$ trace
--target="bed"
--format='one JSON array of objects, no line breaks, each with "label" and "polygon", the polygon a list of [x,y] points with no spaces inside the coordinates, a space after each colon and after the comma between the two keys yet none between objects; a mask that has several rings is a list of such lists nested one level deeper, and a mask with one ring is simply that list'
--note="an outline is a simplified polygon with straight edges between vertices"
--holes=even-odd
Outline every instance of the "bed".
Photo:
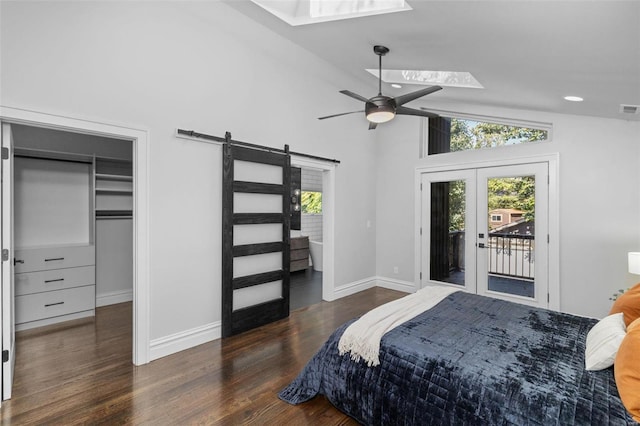
[{"label": "bed", "polygon": [[278,394],[281,399],[292,404],[304,403],[318,395],[325,395],[334,406],[361,423],[369,425],[557,425],[632,425],[637,424],[625,409],[618,394],[612,368],[596,371],[585,371],[585,337],[597,320],[527,306],[459,291],[446,296],[431,308],[404,322],[384,335],[379,342],[379,365],[370,366],[362,360],[354,361],[350,353],[340,354],[338,343],[343,333],[355,320],[351,320],[337,329],[304,368],[293,382]]}]

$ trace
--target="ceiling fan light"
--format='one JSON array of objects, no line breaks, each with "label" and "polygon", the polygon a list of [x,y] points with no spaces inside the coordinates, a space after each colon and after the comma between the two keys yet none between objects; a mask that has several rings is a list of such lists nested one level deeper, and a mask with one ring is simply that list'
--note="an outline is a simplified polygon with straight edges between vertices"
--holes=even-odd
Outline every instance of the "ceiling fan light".
[{"label": "ceiling fan light", "polygon": [[395,109],[391,106],[387,104],[378,105],[372,104],[368,104],[366,110],[366,117],[368,121],[375,123],[383,123],[392,120],[395,116]]},{"label": "ceiling fan light", "polygon": [[389,121],[393,119],[395,115],[393,112],[389,111],[373,111],[375,112],[370,112],[366,117],[368,121],[375,123],[383,123]]}]

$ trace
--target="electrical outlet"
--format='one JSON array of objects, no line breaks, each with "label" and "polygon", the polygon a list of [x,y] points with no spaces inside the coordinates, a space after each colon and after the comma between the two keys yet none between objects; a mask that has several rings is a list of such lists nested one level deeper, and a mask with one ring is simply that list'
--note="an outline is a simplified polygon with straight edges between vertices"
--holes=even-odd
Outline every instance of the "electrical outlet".
[{"label": "electrical outlet", "polygon": [[394,274],[398,274],[399,273],[399,269],[398,266],[394,266],[393,270]]}]

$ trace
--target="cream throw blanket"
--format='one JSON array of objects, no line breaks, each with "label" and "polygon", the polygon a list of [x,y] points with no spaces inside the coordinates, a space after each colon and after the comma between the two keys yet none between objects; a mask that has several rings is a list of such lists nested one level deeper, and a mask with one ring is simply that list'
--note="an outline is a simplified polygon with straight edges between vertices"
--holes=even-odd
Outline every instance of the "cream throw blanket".
[{"label": "cream throw blanket", "polygon": [[436,305],[447,296],[459,290],[450,287],[440,286],[428,286],[414,293],[397,300],[382,305],[368,312],[348,327],[339,340],[338,347],[341,356],[349,352],[352,360],[359,362],[362,358],[370,367],[379,365],[379,354],[380,342],[383,335],[394,328]]}]

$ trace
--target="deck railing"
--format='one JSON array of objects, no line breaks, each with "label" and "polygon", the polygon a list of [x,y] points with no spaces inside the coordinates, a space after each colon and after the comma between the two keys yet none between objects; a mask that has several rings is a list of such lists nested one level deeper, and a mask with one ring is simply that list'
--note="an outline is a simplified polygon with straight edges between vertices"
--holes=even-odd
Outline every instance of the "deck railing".
[{"label": "deck railing", "polygon": [[529,279],[533,280],[535,267],[534,256],[534,235],[503,234],[497,233],[490,233],[487,244],[489,269],[489,273],[504,276]]},{"label": "deck railing", "polygon": [[[535,239],[534,235],[505,234],[497,233],[489,233],[486,245],[488,260],[488,272],[491,274],[530,280],[534,280],[535,262],[534,255]],[[464,231],[451,231],[449,235],[449,263],[451,271],[460,271],[465,269]]]}]

